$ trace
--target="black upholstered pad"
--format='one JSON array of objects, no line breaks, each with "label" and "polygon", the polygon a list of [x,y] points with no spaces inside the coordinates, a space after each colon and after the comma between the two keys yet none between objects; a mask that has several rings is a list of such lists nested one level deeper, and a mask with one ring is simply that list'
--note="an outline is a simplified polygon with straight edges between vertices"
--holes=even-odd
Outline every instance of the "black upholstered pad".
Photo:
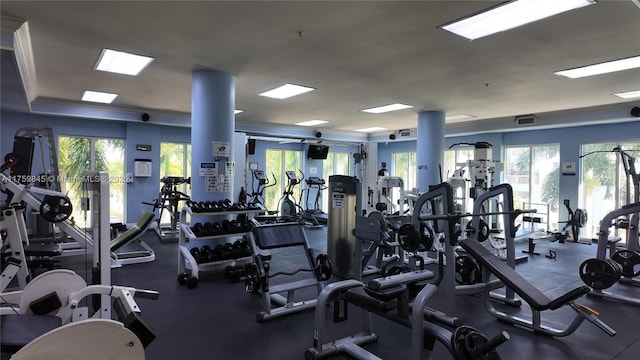
[{"label": "black upholstered pad", "polygon": [[135,225],[126,231],[121,234],[116,238],[111,241],[110,246],[111,251],[115,251],[124,245],[128,243],[136,238],[144,232],[151,223],[154,217],[154,213],[148,212],[143,215]]},{"label": "black upholstered pad", "polygon": [[33,340],[47,332],[61,326],[61,318],[49,315],[38,315],[17,314],[13,315],[2,315],[0,319],[0,341],[3,352],[14,353]]},{"label": "black upholstered pad", "polygon": [[45,257],[49,257],[60,256],[63,252],[61,244],[39,243],[32,243],[24,246],[25,256]]},{"label": "black upholstered pad", "polygon": [[585,294],[591,290],[587,287],[580,287],[576,288],[554,300],[552,300],[519,274],[502,260],[495,256],[492,252],[477,241],[472,239],[468,239],[459,243],[462,247],[492,273],[516,293],[533,308],[537,310],[555,309]]},{"label": "black upholstered pad", "polygon": [[367,293],[363,287],[358,287],[356,288],[350,289],[344,294],[344,298],[350,303],[354,304],[356,306],[369,310],[374,310],[386,312],[393,309],[397,308],[397,294],[393,294],[392,299],[379,299],[371,296]]},{"label": "black upholstered pad", "polygon": [[273,224],[253,227],[253,233],[256,245],[261,249],[270,249],[282,247],[297,246],[306,244],[306,239],[302,225],[295,223],[286,223],[282,224]]}]

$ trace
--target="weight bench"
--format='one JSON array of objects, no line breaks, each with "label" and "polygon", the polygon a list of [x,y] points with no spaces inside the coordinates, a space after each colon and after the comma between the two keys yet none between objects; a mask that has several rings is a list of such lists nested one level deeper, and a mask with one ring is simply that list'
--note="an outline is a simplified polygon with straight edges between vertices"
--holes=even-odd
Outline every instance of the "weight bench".
[{"label": "weight bench", "polygon": [[[248,292],[262,292],[263,304],[263,310],[258,313],[256,319],[260,322],[309,309],[313,309],[316,305],[316,298],[304,300],[295,298],[296,290],[306,288],[315,287],[318,295],[324,287],[323,281],[329,278],[331,269],[330,264],[320,264],[322,255],[316,255],[317,251],[310,248],[303,226],[297,223],[278,223],[254,226],[249,241],[256,266],[257,275],[245,282]],[[291,272],[269,272],[273,255],[269,250],[283,248],[292,248],[295,247],[302,247],[308,264],[308,268],[301,268]],[[282,275],[292,276],[300,272],[311,272],[313,276],[309,278],[277,284],[269,284],[269,279]],[[286,292],[286,297],[280,294]]]},{"label": "weight bench", "polygon": [[[351,279],[333,283],[326,286],[319,296],[315,312],[313,346],[305,352],[305,359],[310,360],[321,359],[344,353],[356,359],[376,360],[380,358],[361,347],[376,342],[378,337],[372,330],[372,313],[411,329],[411,360],[429,359],[434,348],[436,341],[442,344],[455,359],[467,358],[458,353],[455,337],[450,330],[433,322],[424,319],[434,320],[433,312],[425,307],[428,300],[437,289],[437,285],[428,282],[434,279],[434,273],[427,270],[418,270],[371,280],[366,284],[360,281]],[[348,303],[362,309],[362,332],[335,340],[326,340],[327,334],[325,326],[329,302],[334,302],[334,322],[346,320],[348,312]],[[495,347],[508,339],[508,334],[501,339],[496,338],[483,351],[478,358],[494,351]],[[421,289],[413,300],[409,293]]]},{"label": "weight bench", "polygon": [[[597,312],[583,305],[578,304],[574,301],[592,290],[587,286],[580,286],[554,299],[551,299],[504,262],[478,241],[474,239],[467,239],[460,242],[461,246],[483,266],[483,280],[487,281],[492,273],[495,276],[524,300],[531,308],[531,320],[508,314],[497,309],[490,300],[488,291],[483,294],[485,306],[492,315],[500,320],[533,330],[535,332],[558,337],[566,336],[572,334],[585,319],[597,326],[610,336],[614,336],[616,331],[597,318]],[[563,330],[541,324],[541,312],[545,310],[556,310],[566,305],[570,306],[577,314],[569,326]]]},{"label": "weight bench", "polygon": [[[143,241],[140,238],[149,228],[153,221],[154,213],[150,212],[146,212],[138,221],[137,223],[111,241],[110,246],[112,262],[112,267],[117,267],[129,264],[150,262],[155,260],[155,252]],[[140,250],[131,250],[118,252],[121,248],[133,242],[135,242],[144,248]]]}]

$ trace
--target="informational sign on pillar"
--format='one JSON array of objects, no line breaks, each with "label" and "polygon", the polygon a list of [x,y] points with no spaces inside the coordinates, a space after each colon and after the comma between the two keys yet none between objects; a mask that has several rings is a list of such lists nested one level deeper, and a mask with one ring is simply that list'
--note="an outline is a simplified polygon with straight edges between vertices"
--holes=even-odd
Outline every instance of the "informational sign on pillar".
[{"label": "informational sign on pillar", "polygon": [[225,142],[213,141],[212,144],[213,149],[212,154],[215,157],[227,157],[228,159],[230,152],[230,142]]}]

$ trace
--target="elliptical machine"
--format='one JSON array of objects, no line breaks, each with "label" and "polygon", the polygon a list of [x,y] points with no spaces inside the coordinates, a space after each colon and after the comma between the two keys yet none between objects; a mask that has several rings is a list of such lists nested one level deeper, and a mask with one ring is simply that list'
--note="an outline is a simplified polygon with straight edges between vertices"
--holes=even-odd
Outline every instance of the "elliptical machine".
[{"label": "elliptical machine", "polygon": [[294,189],[297,185],[301,184],[304,179],[304,173],[298,168],[298,174],[294,171],[287,171],[285,172],[288,182],[286,188],[279,201],[280,217],[290,221],[296,221],[301,224],[314,227],[318,227],[321,226],[317,219],[313,214],[307,213],[295,200],[293,195]]},{"label": "elliptical machine", "polygon": [[[251,187],[252,191],[250,195],[252,199],[247,203],[264,207],[264,193],[267,188],[275,186],[277,184],[277,180],[273,172],[271,174],[273,181],[271,182],[263,170],[256,169],[251,172],[252,176],[252,180]],[[257,190],[256,187],[256,179],[257,181]]]}]

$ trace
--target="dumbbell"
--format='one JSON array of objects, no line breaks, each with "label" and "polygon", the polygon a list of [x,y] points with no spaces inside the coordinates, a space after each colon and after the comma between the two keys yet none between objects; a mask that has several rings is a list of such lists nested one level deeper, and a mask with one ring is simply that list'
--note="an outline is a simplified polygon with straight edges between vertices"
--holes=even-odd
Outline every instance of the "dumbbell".
[{"label": "dumbbell", "polygon": [[249,293],[258,293],[261,286],[261,282],[258,275],[258,269],[256,263],[250,263],[245,265],[246,276],[245,283],[245,291]]},{"label": "dumbbell", "polygon": [[190,249],[190,252],[194,259],[195,259],[196,263],[200,264],[202,262],[201,259],[201,255],[200,250],[196,247]]},{"label": "dumbbell", "polygon": [[221,245],[217,245],[213,250],[211,256],[211,261],[219,261],[224,260],[223,255],[223,246]]},{"label": "dumbbell", "polygon": [[229,266],[225,267],[225,276],[233,282],[238,282],[244,277],[246,277],[246,267],[242,265],[237,265],[233,266]]},{"label": "dumbbell", "polygon": [[253,228],[253,223],[249,220],[244,220],[246,221],[242,221],[241,225],[242,229],[242,232],[251,232]]},{"label": "dumbbell", "polygon": [[221,228],[220,229],[220,234],[228,234],[233,233],[233,229],[234,227],[229,220],[223,220],[220,224]]},{"label": "dumbbell", "polygon": [[227,199],[222,200],[218,201],[218,205],[221,210],[224,211],[230,210],[230,208],[232,204],[231,200]]},{"label": "dumbbell", "polygon": [[191,229],[193,233],[196,237],[204,236],[203,233],[203,224],[199,222],[196,222],[191,228]]},{"label": "dumbbell", "polygon": [[242,255],[241,257],[251,256],[252,254],[251,248],[249,242],[246,240],[245,240],[241,242]]},{"label": "dumbbell", "polygon": [[223,245],[221,249],[221,259],[223,260],[227,260],[232,258],[232,252],[233,246],[231,243],[227,243]]},{"label": "dumbbell", "polygon": [[200,252],[200,257],[202,258],[202,262],[207,262],[211,261],[211,260],[213,253],[209,245],[205,245],[201,247]]},{"label": "dumbbell", "polygon": [[247,251],[246,250],[247,248],[243,241],[237,240],[233,243],[232,254],[233,258],[239,258],[247,256],[250,255],[250,253],[247,255]]},{"label": "dumbbell", "polygon": [[212,230],[212,225],[210,221],[208,221],[202,225],[202,236],[211,236],[213,231]]}]

